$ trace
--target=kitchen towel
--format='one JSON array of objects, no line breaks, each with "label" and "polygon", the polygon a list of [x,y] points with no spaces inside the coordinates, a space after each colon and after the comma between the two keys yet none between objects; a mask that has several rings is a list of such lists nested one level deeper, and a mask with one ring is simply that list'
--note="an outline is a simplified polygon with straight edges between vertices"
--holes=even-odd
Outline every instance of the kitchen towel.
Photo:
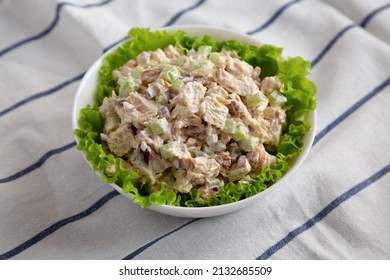
[{"label": "kitchen towel", "polygon": [[[112,0],[22,1],[0,0],[0,259],[255,259],[390,259],[390,85],[390,2],[381,0],[314,1],[296,0],[257,1],[251,0],[132,0]],[[194,219],[171,217],[139,207],[102,182],[93,172],[77,150],[71,124],[72,102],[81,79],[88,68],[105,50],[124,40],[128,30],[135,26],[155,28],[186,24],[204,25],[225,28],[247,34],[263,42],[283,47],[285,56],[301,56],[312,63],[310,79],[317,84],[317,129],[313,147],[304,163],[283,185],[253,204],[237,212],[212,218]]]}]

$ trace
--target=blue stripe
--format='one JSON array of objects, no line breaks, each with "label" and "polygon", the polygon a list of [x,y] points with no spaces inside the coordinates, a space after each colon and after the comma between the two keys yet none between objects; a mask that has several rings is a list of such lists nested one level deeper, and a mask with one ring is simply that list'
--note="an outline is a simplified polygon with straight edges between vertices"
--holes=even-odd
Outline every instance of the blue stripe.
[{"label": "blue stripe", "polygon": [[294,4],[295,4],[302,1],[300,0],[296,0],[289,2],[284,5],[277,10],[273,15],[271,18],[261,25],[253,30],[247,32],[248,35],[252,35],[261,31],[270,26],[285,10]]},{"label": "blue stripe", "polygon": [[370,13],[364,18],[360,24],[361,27],[365,28],[367,25],[372,19],[374,17],[379,13],[385,10],[386,9],[390,8],[390,3],[388,3],[376,9]]},{"label": "blue stripe", "polygon": [[313,142],[313,147],[319,141],[327,134],[338,125],[347,118],[354,112],[379,93],[390,84],[390,77],[383,82],[366,95],[357,102],[341,115],[324,128],[322,131],[317,134]]},{"label": "blue stripe", "polygon": [[199,218],[195,218],[197,219],[190,220],[190,221],[171,231],[163,235],[144,245],[123,258],[123,260],[130,260],[132,259],[141,253],[154,244],[166,237],[183,228],[201,219]]},{"label": "blue stripe", "polygon": [[173,16],[168,22],[163,25],[163,27],[171,26],[172,25],[184,14],[188,12],[197,8],[206,2],[205,0],[200,0],[192,6],[188,7],[189,8],[184,9]]},{"label": "blue stripe", "polygon": [[311,63],[312,68],[314,68],[316,65],[325,55],[333,46],[347,31],[358,26],[360,26],[356,24],[352,24],[345,27],[336,34],[333,38],[325,47],[320,53]]},{"label": "blue stripe", "polygon": [[86,72],[84,72],[52,88],[35,94],[28,97],[1,111],[0,112],[0,117],[1,117],[14,110],[31,102],[37,99],[48,96],[71,84],[77,81],[81,80],[85,73]]},{"label": "blue stripe", "polygon": [[296,237],[309,229],[319,222],[335,209],[350,198],[374,183],[381,178],[387,174],[390,170],[390,164],[389,164],[383,168],[373,175],[345,192],[335,199],[324,208],[317,214],[302,225],[290,232],[282,239],[278,242],[272,246],[257,258],[259,260],[264,260],[270,257],[285,246]]},{"label": "blue stripe", "polygon": [[82,212],[59,221],[47,228],[28,240],[11,250],[5,253],[0,255],[0,260],[5,260],[11,258],[34,245],[56,231],[70,223],[72,223],[92,214],[98,210],[108,202],[119,194],[118,192],[114,190],[105,195],[92,205],[88,208]]},{"label": "blue stripe", "polygon": [[0,184],[5,183],[7,183],[18,179],[28,174],[42,166],[51,156],[61,153],[75,146],[76,146],[76,142],[72,142],[64,146],[51,150],[43,155],[39,160],[26,168],[14,174],[4,178],[0,179]]},{"label": "blue stripe", "polygon": [[[205,3],[207,1],[205,0],[200,0],[193,5],[178,12],[169,19],[163,26],[163,27],[167,27],[173,25],[180,17],[186,13],[199,7]],[[129,38],[128,36],[125,36],[121,38],[113,43],[109,45],[103,49],[103,53],[115,46],[121,43]]]},{"label": "blue stripe", "polygon": [[68,6],[82,8],[88,8],[102,6],[112,1],[113,0],[105,0],[103,1],[98,3],[90,4],[86,4],[82,5],[73,3],[62,2],[57,4],[56,9],[55,16],[51,23],[44,30],[37,34],[30,37],[26,38],[7,47],[2,50],[0,50],[0,57],[11,51],[28,43],[34,41],[43,37],[52,31],[58,23],[60,18],[60,13],[63,7]]}]

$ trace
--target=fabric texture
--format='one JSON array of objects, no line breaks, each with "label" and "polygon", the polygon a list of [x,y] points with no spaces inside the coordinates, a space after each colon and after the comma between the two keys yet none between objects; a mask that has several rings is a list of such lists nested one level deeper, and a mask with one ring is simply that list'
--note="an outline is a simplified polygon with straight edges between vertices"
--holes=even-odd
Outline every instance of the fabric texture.
[{"label": "fabric texture", "polygon": [[[311,1],[193,0],[135,0],[131,1],[119,0],[20,1],[2,0],[0,4],[0,129],[1,136],[0,168],[0,259],[390,259],[390,109],[390,2],[382,0]],[[263,42],[283,47],[285,56],[300,56],[312,62],[311,80],[317,84],[317,130],[313,147],[304,163],[283,185],[261,200],[237,212],[213,218],[191,219],[171,217],[140,208],[102,182],[93,172],[77,150],[71,124],[72,103],[77,88],[86,70],[108,47],[124,38],[130,28],[136,26],[155,28],[182,24],[199,24],[225,28],[249,34]]]}]

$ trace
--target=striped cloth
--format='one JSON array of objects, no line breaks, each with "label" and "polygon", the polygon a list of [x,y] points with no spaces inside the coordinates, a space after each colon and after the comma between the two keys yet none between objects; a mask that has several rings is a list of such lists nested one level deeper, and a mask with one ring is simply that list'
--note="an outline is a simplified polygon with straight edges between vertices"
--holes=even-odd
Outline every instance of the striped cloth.
[{"label": "striped cloth", "polygon": [[[1,137],[0,167],[0,259],[390,259],[390,109],[390,12],[390,2],[383,0],[307,1],[197,0],[110,0],[22,1],[1,0],[0,5],[0,130]],[[311,78],[318,86],[318,125],[314,145],[307,159],[298,171],[285,184],[257,203],[234,213],[212,218],[190,219],[171,217],[140,208],[105,184],[93,173],[76,148],[71,125],[71,108],[75,92],[86,70],[108,47],[121,40],[132,26],[144,26],[154,28],[180,24],[200,24],[226,28],[246,33],[264,42],[284,47],[286,56],[299,55],[312,62]]]}]

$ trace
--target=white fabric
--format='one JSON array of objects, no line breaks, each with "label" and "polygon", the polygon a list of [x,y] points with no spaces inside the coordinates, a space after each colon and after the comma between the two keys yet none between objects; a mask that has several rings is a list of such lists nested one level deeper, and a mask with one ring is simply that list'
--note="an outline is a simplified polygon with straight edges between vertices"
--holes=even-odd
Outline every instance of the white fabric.
[{"label": "white fabric", "polygon": [[[390,259],[390,151],[390,85],[390,10],[388,1],[380,0],[329,1],[173,0],[168,1],[148,0],[125,1],[75,0],[64,2],[36,0],[32,1],[1,0],[0,5],[0,160],[0,259],[121,259],[125,257],[139,259],[254,259],[258,258],[283,259]],[[158,27],[168,24],[201,24],[227,28],[243,32],[251,32],[268,22],[267,27],[251,35],[264,42],[284,47],[286,56],[299,55],[312,62],[323,52],[309,76],[318,86],[318,125],[316,143],[301,168],[281,187],[257,203],[234,213],[218,217],[195,220],[171,217],[143,209],[121,196],[112,194],[112,188],[104,184],[91,170],[75,147],[71,123],[71,108],[74,95],[82,75],[109,45],[122,38],[132,26]],[[363,26],[353,26],[335,39],[338,33],[351,24],[359,25],[375,10],[379,10]],[[98,201],[108,193],[107,201]],[[97,201],[98,209],[91,208]]]}]

